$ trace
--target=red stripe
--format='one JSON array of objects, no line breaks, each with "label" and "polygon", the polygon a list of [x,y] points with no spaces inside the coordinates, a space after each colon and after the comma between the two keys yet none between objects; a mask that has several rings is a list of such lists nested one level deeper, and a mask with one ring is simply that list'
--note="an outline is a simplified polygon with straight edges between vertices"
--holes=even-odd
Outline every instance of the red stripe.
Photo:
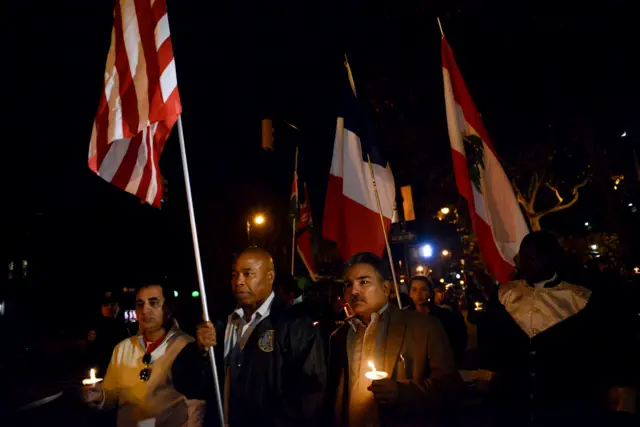
[{"label": "red stripe", "polygon": [[465,119],[469,125],[473,127],[480,137],[491,150],[497,155],[482,121],[481,117],[470,94],[460,71],[456,63],[452,50],[444,37],[441,42],[442,48],[442,58],[443,68],[448,70],[452,85],[455,101],[461,108]]},{"label": "red stripe", "polygon": [[462,196],[469,201],[473,201],[473,195],[470,178],[469,178],[467,162],[465,157],[455,149],[452,149],[452,156],[455,178],[458,190],[461,196]]},{"label": "red stripe", "polygon": [[312,246],[311,235],[310,231],[306,231],[297,237],[297,250],[302,260],[309,272],[312,277],[315,276],[315,266],[313,260],[313,255]]},{"label": "red stripe", "polygon": [[151,123],[158,121],[157,116],[157,111],[162,106],[153,104],[154,94],[159,92],[159,85],[160,71],[158,65],[158,57],[156,53],[155,38],[155,27],[157,22],[154,21],[149,0],[135,0],[135,6],[140,37],[146,65],[146,75],[148,82],[148,92],[147,94],[149,106],[149,119]]},{"label": "red stripe", "polygon": [[114,25],[116,49],[115,48],[116,58],[115,62],[119,78],[119,86],[122,109],[123,131],[124,138],[132,138],[138,133],[139,117],[137,96],[130,69],[129,61],[124,40],[123,25],[120,3],[119,1],[115,8],[115,16]]},{"label": "red stripe", "polygon": [[96,137],[96,156],[90,163],[90,168],[97,174],[103,161],[108,152],[109,146],[108,136],[109,134],[109,110],[104,87],[102,88],[101,94],[100,103],[95,121]]},{"label": "red stripe", "polygon": [[155,1],[152,7],[152,17],[153,15],[154,27],[166,13],[166,4],[164,0],[159,0]]},{"label": "red stripe", "polygon": [[[137,165],[138,151],[142,142],[142,132],[131,139],[128,149],[111,181],[112,184],[124,190],[130,181],[133,174],[134,169]],[[118,141],[111,143],[114,144],[118,144]]]},{"label": "red stripe", "polygon": [[[343,179],[330,174],[323,223],[323,233],[324,237],[337,243],[343,260],[361,252],[371,252],[382,257],[386,245],[381,226],[379,213],[371,210],[347,197],[342,193]],[[385,226],[388,231],[392,222],[389,219],[385,218]]]},{"label": "red stripe", "polygon": [[[452,150],[452,155],[455,173],[460,193],[467,200],[473,228],[475,232],[482,257],[487,267],[501,284],[509,281],[514,271],[514,267],[504,259],[495,242],[491,226],[484,221],[476,212],[473,194],[466,164],[466,160],[464,156],[456,150]],[[464,193],[460,187],[464,187]]]}]

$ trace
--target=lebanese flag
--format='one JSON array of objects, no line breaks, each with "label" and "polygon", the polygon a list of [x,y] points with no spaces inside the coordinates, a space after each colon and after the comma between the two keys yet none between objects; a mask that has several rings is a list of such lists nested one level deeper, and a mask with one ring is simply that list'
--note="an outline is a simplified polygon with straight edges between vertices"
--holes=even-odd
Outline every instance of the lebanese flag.
[{"label": "lebanese flag", "polygon": [[346,90],[337,123],[332,162],[323,218],[323,236],[337,243],[342,259],[346,260],[359,252],[370,252],[382,257],[386,245],[368,161],[370,157],[377,186],[386,234],[388,233],[394,216],[395,192],[394,178],[388,163],[384,160],[375,144],[373,128],[357,98],[352,91]]},{"label": "lebanese flag", "polygon": [[483,260],[491,272],[500,283],[506,283],[512,278],[515,264],[514,258],[518,252],[522,239],[530,232],[520,209],[509,180],[502,167],[477,110],[455,61],[452,50],[444,37],[442,37],[442,55],[446,110],[456,183],[460,194],[467,200],[474,230],[476,234]]}]

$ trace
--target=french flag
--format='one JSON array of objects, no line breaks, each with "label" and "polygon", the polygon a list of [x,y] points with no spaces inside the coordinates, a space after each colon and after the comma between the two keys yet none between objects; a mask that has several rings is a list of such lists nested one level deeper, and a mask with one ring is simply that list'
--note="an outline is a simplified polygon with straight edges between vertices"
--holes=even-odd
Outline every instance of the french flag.
[{"label": "french flag", "polygon": [[467,200],[472,223],[483,259],[489,270],[501,284],[509,281],[514,271],[514,258],[518,252],[522,240],[529,231],[527,224],[520,209],[509,180],[500,163],[494,147],[483,124],[481,117],[470,95],[449,45],[443,35],[442,40],[442,56],[446,111],[455,177],[459,193]]},{"label": "french flag", "polygon": [[345,84],[345,94],[340,106],[337,122],[332,162],[323,218],[323,236],[328,239],[337,243],[342,259],[346,260],[353,255],[362,252],[370,252],[382,256],[386,246],[372,178],[368,160],[370,158],[378,192],[385,230],[387,234],[394,216],[395,198],[396,193],[393,175],[390,167],[383,157],[375,142],[372,123],[368,118],[354,91],[348,89]]}]

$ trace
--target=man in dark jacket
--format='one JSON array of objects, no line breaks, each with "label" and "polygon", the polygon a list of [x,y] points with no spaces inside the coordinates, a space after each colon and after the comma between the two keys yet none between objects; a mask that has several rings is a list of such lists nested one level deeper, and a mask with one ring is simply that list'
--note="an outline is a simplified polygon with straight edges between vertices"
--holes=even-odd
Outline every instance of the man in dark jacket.
[{"label": "man in dark jacket", "polygon": [[[348,263],[345,278],[347,288],[345,299],[349,299],[356,316],[336,331],[331,338],[328,387],[328,403],[334,416],[325,425],[357,427],[429,426],[437,413],[444,411],[451,400],[453,392],[460,383],[453,356],[445,331],[436,319],[411,311],[401,311],[388,302],[390,287],[383,261],[372,253],[356,254]],[[366,377],[370,362],[379,370],[388,373],[388,378],[372,381]]]},{"label": "man in dark jacket", "polygon": [[[272,291],[275,274],[272,258],[266,251],[256,248],[246,249],[237,259],[232,267],[232,289],[239,307],[229,316],[224,337],[224,375],[225,381],[223,398],[226,424],[234,427],[255,426],[313,426],[322,408],[326,377],[326,366],[321,338],[311,319],[302,312],[299,305],[289,306]],[[193,349],[185,349],[173,371],[175,388],[189,398],[201,399],[206,398],[215,403],[210,375],[198,375],[198,369],[203,365],[194,362]],[[198,344],[203,351],[216,344],[216,334],[212,324],[208,322],[198,327]],[[211,403],[207,417],[211,419],[217,413]]]}]

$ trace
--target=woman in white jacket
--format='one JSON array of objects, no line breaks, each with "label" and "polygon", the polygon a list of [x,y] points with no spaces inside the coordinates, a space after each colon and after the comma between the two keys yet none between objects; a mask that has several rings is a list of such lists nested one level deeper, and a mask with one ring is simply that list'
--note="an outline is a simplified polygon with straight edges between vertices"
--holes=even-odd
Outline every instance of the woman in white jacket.
[{"label": "woman in white jacket", "polygon": [[104,410],[118,407],[117,427],[201,427],[204,413],[204,402],[188,400],[173,387],[171,369],[176,356],[194,339],[180,330],[173,318],[161,285],[147,285],[139,289],[136,296],[136,312],[140,327],[138,335],[122,341],[115,348],[103,384],[83,389],[85,401],[91,405]]}]

